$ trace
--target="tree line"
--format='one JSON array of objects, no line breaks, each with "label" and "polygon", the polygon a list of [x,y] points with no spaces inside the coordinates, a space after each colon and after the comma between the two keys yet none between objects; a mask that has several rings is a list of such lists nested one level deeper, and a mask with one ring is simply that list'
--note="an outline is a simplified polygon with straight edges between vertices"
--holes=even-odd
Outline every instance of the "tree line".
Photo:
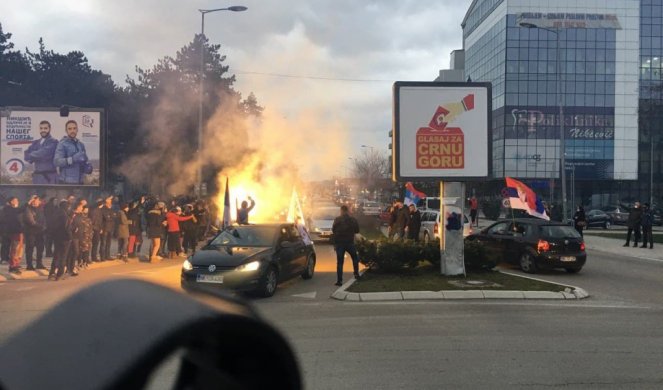
[{"label": "tree line", "polygon": [[[220,52],[221,45],[212,44],[202,35],[196,34],[193,40],[176,52],[174,56],[165,56],[149,69],[135,68],[135,75],[126,77],[122,85],[115,82],[111,76],[91,67],[83,51],[73,51],[62,54],[48,49],[44,40],[40,38],[38,51],[33,52],[26,48],[23,52],[15,49],[11,33],[4,32],[0,22],[0,106],[55,107],[66,105],[72,107],[103,108],[107,116],[107,160],[108,164],[107,181],[111,183],[124,180],[119,167],[131,157],[146,153],[157,147],[165,155],[177,154],[178,158],[193,160],[197,145],[198,109],[200,88],[201,46],[205,57],[203,102],[204,122],[210,117],[221,103],[230,103],[239,115],[260,117],[263,110],[253,92],[244,98],[241,93],[234,89],[235,75],[229,73],[229,67],[225,64],[226,56]],[[150,127],[156,125],[152,119],[157,114],[160,118],[160,123],[168,123],[169,130],[163,134],[178,141],[169,143],[157,142],[150,137]],[[156,162],[149,168],[154,175],[166,179],[170,176],[167,163]],[[203,172],[205,179],[211,183],[215,173],[222,167],[206,166]],[[177,104],[164,105],[164,98],[175,97]]]}]

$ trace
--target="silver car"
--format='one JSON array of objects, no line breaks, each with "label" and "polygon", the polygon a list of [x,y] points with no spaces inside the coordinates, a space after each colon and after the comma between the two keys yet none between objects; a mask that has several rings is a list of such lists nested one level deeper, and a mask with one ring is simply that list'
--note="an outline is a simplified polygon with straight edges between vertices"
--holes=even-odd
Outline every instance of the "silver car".
[{"label": "silver car", "polygon": [[334,207],[322,207],[314,209],[308,221],[310,235],[312,240],[315,241],[330,240],[332,233],[332,227],[334,219],[340,215],[340,208],[336,206]]},{"label": "silver car", "polygon": [[[440,211],[436,210],[421,210],[421,226],[419,235],[419,239],[426,243],[439,238],[440,215]],[[466,215],[463,215],[463,237],[466,237],[472,234],[473,230],[470,222]]]}]

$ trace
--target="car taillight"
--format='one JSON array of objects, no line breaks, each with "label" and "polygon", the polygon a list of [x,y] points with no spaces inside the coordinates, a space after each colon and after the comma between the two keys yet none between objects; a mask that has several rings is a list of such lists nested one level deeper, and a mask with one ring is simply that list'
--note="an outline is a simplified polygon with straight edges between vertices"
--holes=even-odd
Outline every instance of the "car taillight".
[{"label": "car taillight", "polygon": [[550,245],[547,241],[543,240],[539,240],[537,244],[537,251],[540,252],[545,252],[550,250]]},{"label": "car taillight", "polygon": [[581,251],[585,251],[585,244],[586,243],[582,242],[580,244],[580,249]]},{"label": "car taillight", "polygon": [[438,233],[438,223],[435,223],[434,226],[434,230],[433,228],[434,234],[436,234]]}]

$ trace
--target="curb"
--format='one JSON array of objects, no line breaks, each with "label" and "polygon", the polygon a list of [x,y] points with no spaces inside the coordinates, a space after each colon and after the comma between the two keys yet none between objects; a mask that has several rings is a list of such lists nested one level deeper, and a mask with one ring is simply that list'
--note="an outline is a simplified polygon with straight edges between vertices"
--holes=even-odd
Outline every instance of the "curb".
[{"label": "curb", "polygon": [[[345,291],[356,281],[354,278],[344,284],[331,294],[330,298],[342,301],[365,302],[392,301],[448,300],[477,299],[491,300],[502,299],[547,300],[577,300],[589,297],[589,293],[580,287],[570,286],[563,292],[543,291],[520,291],[498,290],[453,290],[431,291],[410,291],[359,293],[354,293]],[[526,276],[500,271],[498,271],[509,275],[549,283],[553,282]]]},{"label": "curb", "polygon": [[[38,280],[48,277],[49,271],[45,270],[41,270],[29,271],[23,270],[20,275],[9,273],[7,269],[4,266],[0,273],[0,282],[20,280]],[[142,254],[140,258],[129,259],[128,263],[121,260],[114,260],[92,263],[85,270],[101,269],[125,264],[145,262],[143,258]]]}]

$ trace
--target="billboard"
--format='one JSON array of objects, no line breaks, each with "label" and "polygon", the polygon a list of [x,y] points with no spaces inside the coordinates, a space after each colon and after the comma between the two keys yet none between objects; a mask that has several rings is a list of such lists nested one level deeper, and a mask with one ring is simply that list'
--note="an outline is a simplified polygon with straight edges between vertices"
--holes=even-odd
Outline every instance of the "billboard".
[{"label": "billboard", "polygon": [[0,119],[0,185],[27,186],[99,186],[101,182],[101,146],[103,109],[72,109],[67,116],[61,116],[59,109],[9,108]]},{"label": "billboard", "polygon": [[622,29],[616,14],[575,13],[553,12],[546,13],[544,12],[529,12],[517,14],[516,25],[527,27],[527,25],[552,29],[565,28]]},{"label": "billboard", "polygon": [[393,161],[393,180],[404,181],[416,180],[421,181],[466,180],[488,178],[491,158],[491,149],[489,145],[489,129],[491,122],[491,83],[416,82],[396,82],[394,86]]}]

